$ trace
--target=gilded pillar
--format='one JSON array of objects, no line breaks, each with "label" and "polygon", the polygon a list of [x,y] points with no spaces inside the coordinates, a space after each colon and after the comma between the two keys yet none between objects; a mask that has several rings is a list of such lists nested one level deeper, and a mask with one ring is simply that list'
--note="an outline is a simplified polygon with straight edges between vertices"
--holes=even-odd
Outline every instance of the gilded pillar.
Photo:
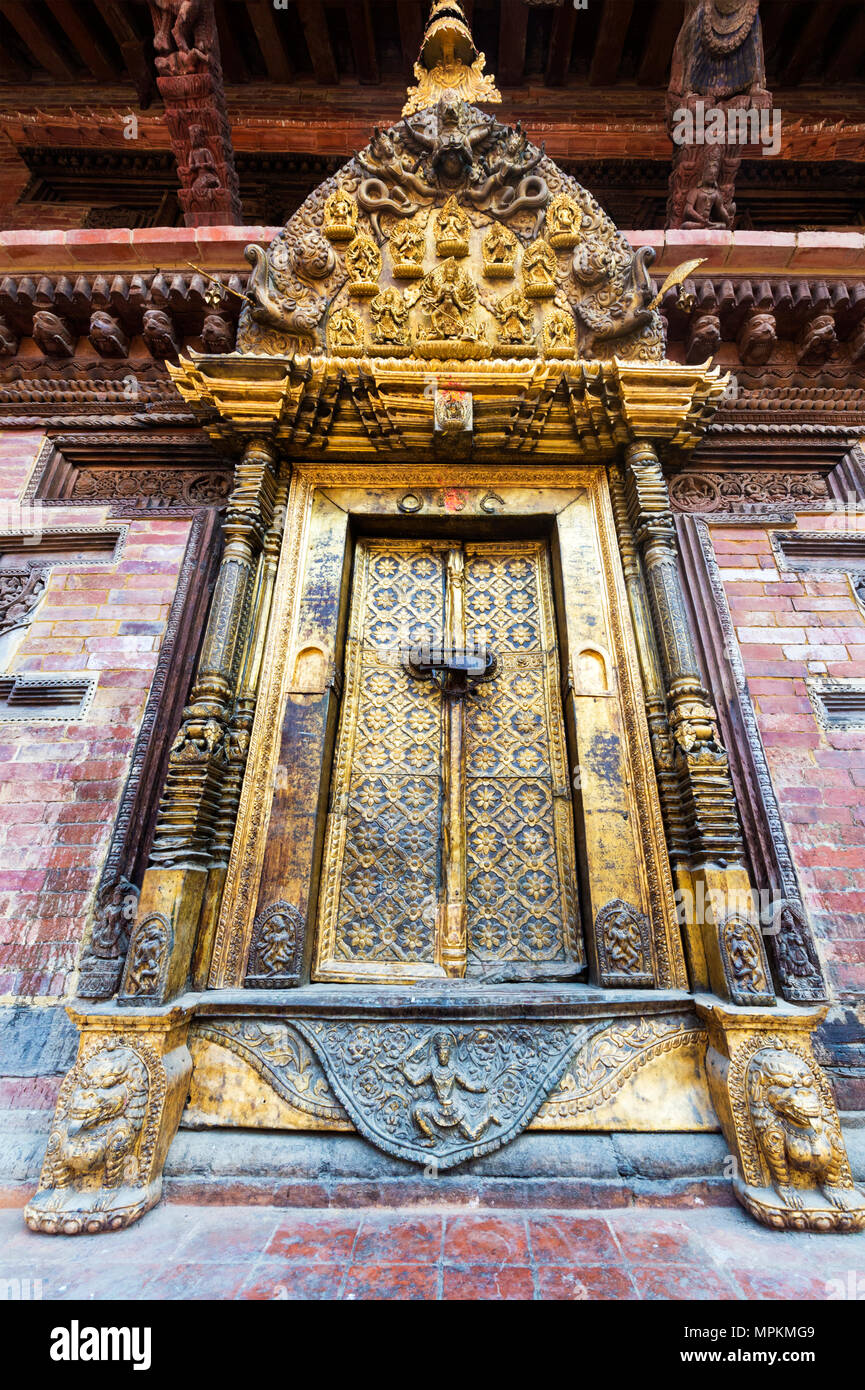
[{"label": "gilded pillar", "polygon": [[[681,917],[686,936],[693,988],[709,984],[718,996],[743,1005],[772,1004],[774,1000],[763,943],[755,913],[726,751],[720,742],[716,714],[703,683],[688,621],[667,487],[655,449],[649,441],[637,441],[628,447],[623,488],[628,527],[639,553],[664,690],[669,733],[667,742],[654,691],[656,731],[660,736],[655,753],[666,784],[668,816],[672,814],[672,848],[677,857],[676,871]],[[646,628],[632,562],[631,601],[641,616],[634,626]]]},{"label": "gilded pillar", "polygon": [[236,698],[250,644],[260,556],[273,523],[277,494],[275,449],[260,438],[248,443],[237,472],[223,527],[226,541],[192,692],[170,754],[168,771],[121,988],[121,1001],[147,1006],[171,999],[185,987],[210,874],[215,836],[230,834],[228,823],[237,804],[232,792],[238,758],[243,759],[248,739],[245,710],[236,708]]}]

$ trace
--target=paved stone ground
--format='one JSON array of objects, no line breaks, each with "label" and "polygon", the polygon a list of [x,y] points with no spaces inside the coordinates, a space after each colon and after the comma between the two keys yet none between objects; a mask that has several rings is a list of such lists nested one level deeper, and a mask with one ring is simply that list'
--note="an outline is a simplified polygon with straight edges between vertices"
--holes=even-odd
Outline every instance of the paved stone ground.
[{"label": "paved stone ground", "polygon": [[0,1210],[0,1279],[42,1279],[42,1299],[415,1299],[538,1299],[755,1300],[865,1297],[865,1237],[781,1234],[761,1229],[739,1210],[725,1207],[674,1212],[654,1209],[483,1211],[412,1209],[288,1209],[164,1204],[131,1229],[109,1235],[72,1238],[36,1236],[25,1229],[20,1209]]}]

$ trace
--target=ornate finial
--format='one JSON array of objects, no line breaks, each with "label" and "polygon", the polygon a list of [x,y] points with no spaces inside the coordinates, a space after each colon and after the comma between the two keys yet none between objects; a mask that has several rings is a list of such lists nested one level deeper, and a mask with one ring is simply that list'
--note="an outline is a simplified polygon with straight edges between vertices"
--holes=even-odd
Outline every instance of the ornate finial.
[{"label": "ornate finial", "polygon": [[434,0],[424,36],[418,62],[414,67],[417,86],[409,88],[402,115],[408,116],[419,110],[433,106],[443,97],[475,103],[500,103],[501,99],[492,76],[484,74],[485,54],[478,53],[461,7],[455,0]]}]

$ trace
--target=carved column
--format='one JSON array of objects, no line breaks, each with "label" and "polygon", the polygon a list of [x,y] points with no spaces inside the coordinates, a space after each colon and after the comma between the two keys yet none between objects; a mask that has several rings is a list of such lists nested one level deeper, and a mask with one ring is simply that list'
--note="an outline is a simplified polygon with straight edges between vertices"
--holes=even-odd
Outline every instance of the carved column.
[{"label": "carved column", "polygon": [[667,842],[674,878],[682,868],[688,874],[688,834],[683,817],[677,777],[674,767],[673,744],[668,717],[665,692],[652,625],[652,619],[639,555],[628,515],[624,474],[621,468],[614,466],[609,470],[610,492],[623,571],[643,684],[646,712]]},{"label": "carved column", "polygon": [[210,863],[193,966],[193,987],[206,988],[216,926],[236,822],[243,778],[251,736],[275,580],[284,525],[287,487],[281,484],[276,490],[272,521],[265,535],[251,605],[251,619],[246,625],[246,639],[234,711],[225,736],[225,766],[218,809],[210,849]]},{"label": "carved column", "polygon": [[154,29],[158,89],[164,101],[167,124],[178,169],[180,184],[179,201],[184,212],[186,225],[239,225],[242,221],[239,189],[227,112],[213,0],[200,0],[192,6],[184,0],[150,0]]},{"label": "carved column", "polygon": [[236,729],[232,729],[237,689],[250,639],[252,607],[260,554],[273,521],[277,494],[275,450],[266,440],[250,442],[236,471],[236,481],[223,526],[226,541],[190,701],[170,753],[169,766],[124,975],[121,1000],[147,1005],[171,999],[185,987],[211,864],[214,835],[230,833],[226,820],[237,800],[225,794],[226,780],[233,787],[233,759],[237,750],[245,746],[245,714],[240,710]]},{"label": "carved column", "polygon": [[741,1004],[769,1004],[774,1001],[764,949],[755,913],[726,751],[719,740],[716,714],[703,683],[688,621],[668,492],[656,452],[648,441],[638,441],[628,447],[624,484],[628,521],[640,554],[665,690],[670,739],[669,756],[678,794],[675,846],[680,855],[677,877],[693,987],[708,983],[719,996]]}]

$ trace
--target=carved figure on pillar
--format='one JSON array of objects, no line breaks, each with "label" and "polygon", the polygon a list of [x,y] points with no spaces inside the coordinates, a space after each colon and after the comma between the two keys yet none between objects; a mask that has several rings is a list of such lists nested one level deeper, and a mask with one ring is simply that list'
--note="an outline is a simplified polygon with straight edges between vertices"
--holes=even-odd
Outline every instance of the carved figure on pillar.
[{"label": "carved figure on pillar", "polygon": [[166,119],[180,179],[179,199],[187,226],[239,224],[242,220],[238,185],[226,105],[213,0],[150,0],[156,56],[157,84],[166,107]]},{"label": "carved figure on pillar", "polygon": [[[734,199],[735,177],[742,157],[743,137],[748,129],[746,111],[758,112],[771,106],[771,96],[765,89],[765,72],[758,0],[688,0],[685,18],[673,54],[667,102],[667,126],[676,144],[667,211],[667,226],[675,228],[726,229],[733,227],[736,209]],[[690,129],[691,139],[681,138]]]}]

